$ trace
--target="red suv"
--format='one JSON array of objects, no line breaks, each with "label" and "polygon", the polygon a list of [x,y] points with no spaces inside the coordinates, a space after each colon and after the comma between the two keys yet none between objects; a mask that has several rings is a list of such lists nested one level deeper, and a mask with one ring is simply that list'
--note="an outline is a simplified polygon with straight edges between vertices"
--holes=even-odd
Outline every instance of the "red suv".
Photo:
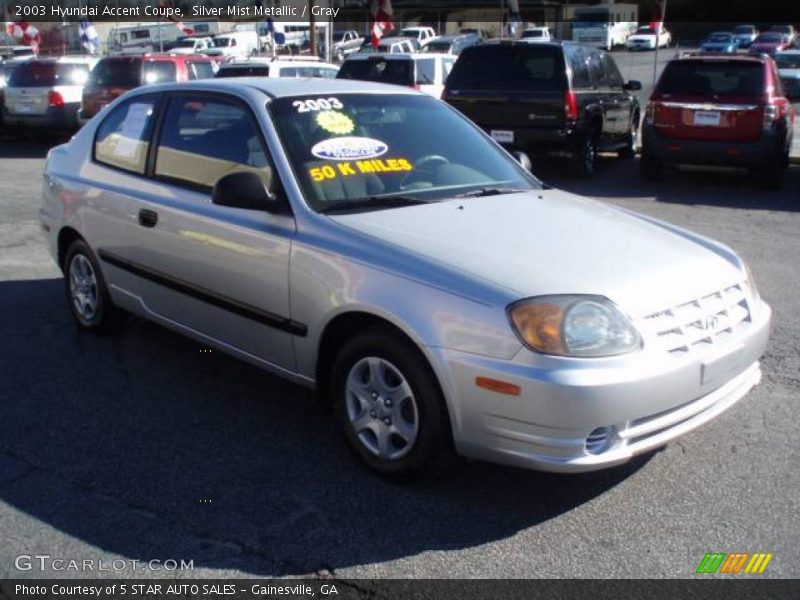
[{"label": "red suv", "polygon": [[768,56],[689,56],[672,60],[665,68],[648,103],[642,133],[641,174],[646,179],[658,179],[664,164],[692,164],[745,167],[754,171],[762,185],[773,190],[780,187],[784,171],[788,164],[796,113],[783,92],[775,63]]},{"label": "red suv", "polygon": [[209,78],[214,77],[217,62],[207,56],[199,55],[146,54],[139,56],[120,56],[103,58],[95,65],[84,88],[81,107],[78,114],[79,122],[83,124],[95,115],[100,109],[125,92],[141,85]]}]

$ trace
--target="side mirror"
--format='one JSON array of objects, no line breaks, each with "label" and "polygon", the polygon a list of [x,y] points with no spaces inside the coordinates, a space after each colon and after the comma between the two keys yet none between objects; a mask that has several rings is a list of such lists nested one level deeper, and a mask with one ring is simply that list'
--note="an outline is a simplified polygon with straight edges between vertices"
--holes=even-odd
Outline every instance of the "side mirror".
[{"label": "side mirror", "polygon": [[275,195],[268,190],[272,177],[271,169],[268,169],[267,182],[254,172],[245,171],[232,173],[224,176],[217,181],[212,191],[212,204],[236,208],[274,212],[277,210],[277,201]]},{"label": "side mirror", "polygon": [[519,164],[528,172],[532,172],[532,164],[529,156],[525,152],[519,151],[515,151],[511,154]]},{"label": "side mirror", "polygon": [[623,85],[623,89],[627,91],[639,91],[642,89],[642,85],[640,81],[634,80],[630,80]]}]

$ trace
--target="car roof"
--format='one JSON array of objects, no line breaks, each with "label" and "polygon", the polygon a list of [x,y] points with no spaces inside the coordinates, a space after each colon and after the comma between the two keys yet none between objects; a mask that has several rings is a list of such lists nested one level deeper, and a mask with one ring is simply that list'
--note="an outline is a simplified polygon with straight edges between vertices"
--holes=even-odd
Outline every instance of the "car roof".
[{"label": "car roof", "polygon": [[457,56],[452,54],[441,52],[411,53],[398,53],[377,52],[365,54],[353,54],[347,57],[344,62],[352,61],[387,60],[421,60],[439,56],[457,58]]},{"label": "car roof", "polygon": [[414,88],[348,79],[243,77],[245,78],[226,78],[202,79],[189,82],[157,84],[136,88],[143,93],[148,93],[172,91],[201,90],[235,93],[249,92],[255,90],[273,98],[304,96],[322,94],[375,93],[383,94],[387,93],[421,95]]},{"label": "car roof", "polygon": [[98,61],[97,57],[78,56],[41,56],[33,60],[23,61],[21,62],[53,63],[64,63],[87,64]]},{"label": "car roof", "polygon": [[339,68],[335,64],[322,61],[302,60],[291,60],[271,59],[269,60],[252,60],[240,62],[234,62],[224,63],[220,65],[220,70],[225,69],[242,69],[256,67],[267,67],[271,66],[276,67],[303,66],[301,67],[316,67]]},{"label": "car roof", "polygon": [[745,63],[749,62],[764,63],[764,58],[760,55],[745,55],[741,54],[735,55],[726,55],[698,54],[690,53],[688,54],[679,56],[678,58],[673,60],[685,61],[708,62],[740,62]]}]

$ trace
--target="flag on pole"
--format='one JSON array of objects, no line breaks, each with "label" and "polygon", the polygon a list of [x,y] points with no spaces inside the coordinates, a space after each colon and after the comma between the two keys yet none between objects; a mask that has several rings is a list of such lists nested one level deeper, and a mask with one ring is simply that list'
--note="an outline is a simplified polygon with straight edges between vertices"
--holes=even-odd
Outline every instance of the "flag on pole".
[{"label": "flag on pole", "polygon": [[35,53],[38,53],[39,45],[41,41],[41,37],[37,28],[33,25],[24,21],[17,21],[15,22],[7,22],[6,27],[7,34],[22,44],[29,46],[33,49]]},{"label": "flag on pole", "polygon": [[521,25],[521,19],[518,0],[509,0],[508,5],[509,9],[508,28],[508,33],[511,38],[515,38],[518,30]]},{"label": "flag on pole", "polygon": [[371,32],[371,42],[373,47],[377,48],[382,37],[386,34],[394,30],[394,26],[392,22],[393,10],[391,4],[391,0],[372,0],[370,12],[373,22]]},{"label": "flag on pole", "polygon": [[80,21],[79,28],[81,44],[89,54],[94,54],[97,52],[99,45],[99,36],[90,21]]},{"label": "flag on pole", "polygon": [[[192,35],[195,33],[194,29],[184,24],[172,15],[166,17],[185,35]],[[174,8],[174,3],[170,0],[163,0],[159,5],[163,8]]]},{"label": "flag on pole", "polygon": [[656,33],[657,38],[656,47],[658,44],[658,36],[660,36],[664,24],[665,18],[667,0],[657,0],[655,5],[653,17],[649,25],[650,29]]}]

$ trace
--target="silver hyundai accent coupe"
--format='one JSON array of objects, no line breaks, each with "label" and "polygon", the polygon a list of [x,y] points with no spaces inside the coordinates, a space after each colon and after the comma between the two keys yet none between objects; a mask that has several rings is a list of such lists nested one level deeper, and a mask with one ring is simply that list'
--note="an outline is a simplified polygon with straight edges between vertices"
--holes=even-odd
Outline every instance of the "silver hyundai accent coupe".
[{"label": "silver hyundai accent coupe", "polygon": [[409,89],[353,81],[240,79],[148,86],[124,95],[101,112],[67,144],[52,149],[46,163],[41,221],[52,254],[64,272],[68,303],[80,328],[95,332],[113,331],[123,312],[133,312],[317,391],[338,417],[348,444],[367,465],[384,476],[409,479],[437,467],[456,455],[557,472],[589,471],[623,463],[634,455],[656,448],[716,417],[743,397],[760,379],[759,359],[768,341],[771,311],[759,296],[744,261],[725,246],[669,224],[544,186],[491,138],[444,103]]}]

